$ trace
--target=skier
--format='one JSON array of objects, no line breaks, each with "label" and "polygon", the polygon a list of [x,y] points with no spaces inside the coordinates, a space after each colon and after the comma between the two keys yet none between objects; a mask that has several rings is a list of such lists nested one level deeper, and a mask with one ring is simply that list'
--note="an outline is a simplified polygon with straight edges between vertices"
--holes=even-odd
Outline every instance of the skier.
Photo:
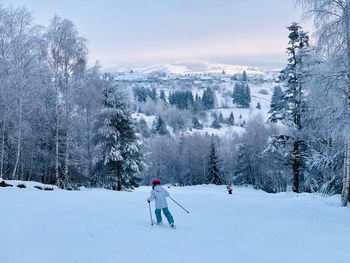
[{"label": "skier", "polygon": [[167,219],[170,226],[170,227],[175,228],[173,216],[171,214],[168,208],[166,197],[170,196],[169,192],[160,185],[160,180],[158,179],[153,179],[152,182],[152,188],[151,195],[147,200],[149,203],[154,200],[155,200],[155,208],[156,206],[155,213],[158,225],[162,225],[162,221],[161,210],[163,210],[163,212]]},{"label": "skier", "polygon": [[229,185],[227,186],[228,194],[232,194],[232,190],[231,185]]}]

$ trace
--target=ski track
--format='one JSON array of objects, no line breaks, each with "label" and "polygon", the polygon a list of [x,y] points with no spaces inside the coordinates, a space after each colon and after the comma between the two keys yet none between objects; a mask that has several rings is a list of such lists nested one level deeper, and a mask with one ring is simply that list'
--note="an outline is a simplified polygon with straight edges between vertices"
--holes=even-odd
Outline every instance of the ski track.
[{"label": "ski track", "polygon": [[31,189],[0,188],[1,233],[0,238],[1,263],[82,262],[87,263],[138,263],[142,262],[163,263],[179,263],[183,262],[200,263],[227,262],[250,263],[307,263],[348,263],[350,236],[350,209],[340,207],[339,196],[323,197],[317,195],[288,193],[270,194],[248,188],[233,188],[233,195],[228,195],[224,186],[198,186],[185,188],[175,187],[168,189],[172,197],[190,211],[190,215],[168,199],[169,207],[174,217],[177,229],[171,229],[165,221],[163,226],[151,226],[147,201],[151,187],[141,187],[133,192],[117,192],[95,189],[70,192],[59,190],[48,192]]}]

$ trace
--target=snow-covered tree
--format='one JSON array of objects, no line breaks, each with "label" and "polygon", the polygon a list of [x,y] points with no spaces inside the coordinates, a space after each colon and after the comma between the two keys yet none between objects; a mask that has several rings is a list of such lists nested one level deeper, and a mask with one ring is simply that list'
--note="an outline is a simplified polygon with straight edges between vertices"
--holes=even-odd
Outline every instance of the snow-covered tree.
[{"label": "snow-covered tree", "polygon": [[195,129],[199,129],[199,130],[203,129],[203,126],[199,121],[197,117],[193,117],[192,122],[192,127]]},{"label": "snow-covered tree", "polygon": [[275,86],[274,89],[271,101],[270,108],[271,108],[270,112],[282,110],[280,108],[283,104],[281,102],[282,99],[284,94],[282,88],[279,86]]},{"label": "snow-covered tree", "polygon": [[165,135],[169,134],[169,131],[167,129],[166,124],[162,117],[160,116],[158,116],[154,121],[153,123],[152,130],[154,134]]},{"label": "snow-covered tree", "polygon": [[202,98],[202,102],[205,109],[208,110],[213,109],[215,106],[215,96],[214,91],[210,88],[208,88],[204,90]]},{"label": "snow-covered tree", "polygon": [[247,108],[251,107],[250,106],[251,98],[249,85],[244,83],[239,83],[237,82],[234,87],[233,94],[233,103],[237,104],[238,107]]},{"label": "snow-covered tree", "polygon": [[[85,39],[80,37],[73,23],[69,20],[55,16],[51,21],[46,33],[45,37],[48,44],[48,64],[53,76],[53,84],[56,95],[55,109],[56,107],[56,123],[55,131],[56,141],[55,146],[56,152],[55,169],[57,184],[60,187],[65,188],[69,187],[69,177],[70,155],[72,139],[71,136],[71,118],[73,109],[72,100],[77,77],[84,72],[86,64],[87,48]],[[61,167],[63,161],[63,174],[60,174],[60,165]],[[62,150],[63,151],[64,161],[60,160]]]},{"label": "snow-covered tree", "polygon": [[219,115],[218,117],[217,113],[214,113],[212,114],[213,120],[211,124],[211,127],[215,129],[220,129],[222,126],[219,120]]},{"label": "snow-covered tree", "polygon": [[217,151],[216,147],[214,143],[214,139],[213,138],[210,147],[210,151],[208,161],[208,180],[209,184],[211,184],[222,185],[224,182],[222,176],[221,169],[220,165],[221,166],[220,160],[218,158]]},{"label": "snow-covered tree", "polygon": [[235,122],[234,116],[233,112],[231,112],[227,120],[227,122],[230,126],[234,126]]},{"label": "snow-covered tree", "polygon": [[247,71],[243,71],[242,76],[242,81],[244,81],[244,82],[248,80],[248,78],[246,72]]},{"label": "snow-covered tree", "polygon": [[343,117],[334,122],[334,127],[338,128],[339,134],[343,134],[345,143],[344,151],[343,174],[342,206],[346,206],[350,200],[350,130],[348,121],[350,114],[350,21],[350,4],[349,0],[321,0],[317,1],[311,0],[297,0],[305,9],[306,13],[313,19],[316,30],[318,51],[324,61],[323,68],[317,76],[318,84],[324,84],[324,95],[330,93],[339,97],[337,102],[329,107],[329,114]]},{"label": "snow-covered tree", "polygon": [[281,78],[285,83],[286,88],[278,105],[275,105],[271,111],[271,115],[269,119],[272,122],[280,121],[288,127],[289,127],[291,134],[290,136],[284,136],[287,138],[292,137],[290,141],[293,145],[291,159],[292,157],[293,181],[293,192],[301,192],[301,182],[305,167],[306,143],[301,133],[303,126],[303,119],[305,116],[306,105],[305,100],[305,88],[303,85],[306,79],[305,62],[307,58],[309,43],[309,38],[308,36],[297,23],[292,23],[292,25],[288,27],[289,32],[289,45],[286,51],[289,55],[287,67],[281,72]]},{"label": "snow-covered tree", "polygon": [[287,180],[289,176],[288,171],[285,166],[280,166],[276,160],[264,154],[264,150],[269,137],[276,132],[274,128],[266,125],[262,119],[257,117],[249,121],[246,126],[246,131],[240,139],[237,149],[237,154],[236,161],[234,165],[234,172],[233,183],[240,185],[250,185],[268,192],[276,192],[285,191],[287,186]]},{"label": "snow-covered tree", "polygon": [[128,108],[126,100],[110,75],[104,75],[105,87],[103,92],[104,96],[104,104],[100,112],[96,127],[97,128],[96,143],[99,150],[99,160],[96,166],[96,173],[98,177],[102,178],[103,186],[111,189],[120,191],[137,187],[140,180],[135,174],[140,172],[144,166],[144,158],[141,147],[141,142],[136,133],[131,114]]},{"label": "snow-covered tree", "polygon": [[148,138],[150,135],[150,131],[148,127],[148,125],[144,118],[143,118],[139,119],[139,120],[136,125],[137,132],[141,134],[144,138]]}]

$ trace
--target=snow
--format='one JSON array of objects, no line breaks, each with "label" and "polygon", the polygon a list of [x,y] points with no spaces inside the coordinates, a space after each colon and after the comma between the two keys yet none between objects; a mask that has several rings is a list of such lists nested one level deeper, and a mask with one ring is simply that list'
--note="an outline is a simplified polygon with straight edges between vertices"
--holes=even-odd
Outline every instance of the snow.
[{"label": "snow", "polygon": [[339,196],[325,197],[316,195],[287,193],[269,194],[248,188],[233,188],[233,195],[228,195],[224,186],[215,186],[173,187],[168,190],[174,199],[181,203],[191,214],[186,213],[169,199],[169,207],[174,217],[178,229],[174,230],[167,226],[150,226],[148,206],[146,200],[150,192],[150,187],[141,187],[133,192],[117,192],[105,190],[87,189],[72,192],[55,189],[49,192],[37,190],[31,187],[39,184],[26,182],[27,189],[9,188],[0,188],[0,204],[2,228],[0,238],[1,262],[8,263],[30,262],[41,263],[82,262],[86,263],[115,262],[131,263],[135,262],[170,263],[188,262],[195,263],[230,262],[249,263],[254,262],[265,263],[313,262],[324,263],[335,262],[340,263],[348,261],[350,234],[350,210],[339,206]]},{"label": "snow", "polygon": [[[132,94],[132,87],[155,88],[158,95],[162,89],[167,97],[175,90],[190,90],[195,98],[196,94],[203,97],[203,91],[209,87],[214,90],[216,104],[214,109],[206,112],[206,118],[198,118],[205,128],[199,131],[188,127],[186,133],[190,134],[194,132],[225,137],[235,134],[241,135],[246,129],[239,126],[256,118],[260,118],[266,123],[269,117],[270,105],[274,87],[282,84],[277,81],[279,70],[273,69],[243,66],[209,63],[204,61],[181,61],[170,64],[165,64],[157,65],[136,69],[131,73],[116,73],[116,78],[122,80],[120,85],[125,85],[125,89],[129,89],[129,93]],[[246,71],[248,78],[247,84],[249,85],[251,93],[251,101],[250,108],[239,108],[233,103],[232,94],[235,84],[241,81],[233,78],[234,74],[239,80],[243,71]],[[228,118],[232,111],[235,118],[235,127],[230,127],[224,125],[219,129],[213,129],[211,126],[213,119],[211,115],[214,111],[218,114],[222,113],[224,118]],[[151,129],[153,121],[158,115],[162,115],[163,108],[150,105],[148,111],[149,117],[141,113],[133,113],[133,118],[137,119],[144,118]],[[162,116],[167,123],[168,116]],[[260,103],[261,109],[256,108],[258,103]],[[167,126],[168,130],[172,131],[171,127]],[[226,74],[221,74],[224,69]],[[126,75],[132,75],[130,79]],[[172,136],[176,132],[170,132]]]},{"label": "snow", "polygon": [[[249,74],[257,74],[255,75],[270,74],[266,77],[273,77],[274,73],[280,70],[280,69],[247,66],[215,63],[210,62],[201,60],[183,60],[179,61],[176,61],[172,63],[163,63],[144,67],[134,68],[132,73],[129,73],[131,69],[121,68],[107,68],[106,70],[118,72],[124,79],[132,79],[139,78],[147,74],[150,76],[156,76],[162,73],[166,73],[168,75],[178,75],[182,76],[187,75],[203,75],[208,74],[222,76],[229,75],[240,74],[244,71]],[[221,73],[225,70],[225,75]]]},{"label": "snow", "polygon": [[145,115],[147,114],[139,113],[132,113],[132,118],[136,120],[144,119],[149,129],[151,129],[154,121],[155,121],[156,117],[156,116],[153,115],[149,116]]}]

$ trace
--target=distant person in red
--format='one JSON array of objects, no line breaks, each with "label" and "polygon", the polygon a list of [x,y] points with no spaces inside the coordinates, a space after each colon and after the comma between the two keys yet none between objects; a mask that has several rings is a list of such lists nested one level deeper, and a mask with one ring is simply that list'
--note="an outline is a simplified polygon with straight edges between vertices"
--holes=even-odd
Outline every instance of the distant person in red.
[{"label": "distant person in red", "polygon": [[231,185],[229,185],[227,186],[228,194],[232,194],[232,190]]}]

